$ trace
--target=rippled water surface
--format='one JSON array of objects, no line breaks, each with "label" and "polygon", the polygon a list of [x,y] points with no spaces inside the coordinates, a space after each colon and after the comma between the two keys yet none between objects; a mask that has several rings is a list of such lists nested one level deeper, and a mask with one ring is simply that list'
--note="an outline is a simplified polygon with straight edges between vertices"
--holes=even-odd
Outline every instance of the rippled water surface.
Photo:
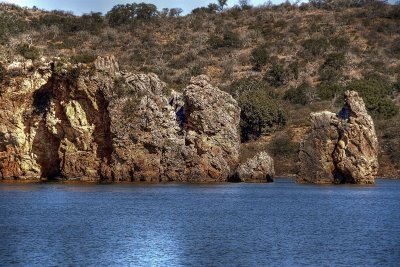
[{"label": "rippled water surface", "polygon": [[281,179],[271,184],[182,185],[178,184],[142,185],[113,184],[109,185],[48,183],[42,184],[0,184],[0,266],[203,266],[400,266],[400,180],[378,180],[376,186],[326,186],[298,185],[287,179]]}]

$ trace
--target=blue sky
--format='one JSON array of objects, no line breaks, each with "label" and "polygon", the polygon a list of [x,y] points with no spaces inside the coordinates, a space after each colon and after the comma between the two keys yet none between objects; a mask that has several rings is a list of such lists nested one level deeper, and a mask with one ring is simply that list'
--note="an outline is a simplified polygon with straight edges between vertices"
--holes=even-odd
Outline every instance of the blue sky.
[{"label": "blue sky", "polygon": [[[183,9],[185,13],[188,13],[196,7],[205,6],[210,2],[217,3],[217,0],[168,0],[170,1],[162,0],[133,0],[129,1],[125,0],[9,0],[5,1],[0,1],[1,2],[5,2],[14,3],[20,6],[26,6],[31,7],[35,5],[39,8],[50,10],[58,9],[59,10],[72,11],[78,15],[92,11],[105,13],[111,9],[115,5],[136,2],[146,2],[155,4],[158,8],[160,10],[165,7],[179,7]],[[250,0],[251,5],[257,5],[265,3],[268,0]],[[228,0],[228,6],[232,6],[238,3],[238,0]],[[281,0],[273,0],[274,3],[279,3],[284,2]]]}]

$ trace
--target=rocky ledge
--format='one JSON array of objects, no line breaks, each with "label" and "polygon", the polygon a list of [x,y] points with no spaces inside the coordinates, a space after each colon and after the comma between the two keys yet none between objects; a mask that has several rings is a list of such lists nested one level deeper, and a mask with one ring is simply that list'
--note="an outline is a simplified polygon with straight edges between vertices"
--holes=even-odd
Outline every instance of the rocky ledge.
[{"label": "rocky ledge", "polygon": [[93,65],[72,65],[58,60],[46,63],[38,67],[20,65],[18,74],[0,89],[0,179],[32,179],[55,178],[97,181],[158,181],[223,182],[234,172],[238,161],[240,139],[238,130],[240,110],[235,100],[228,94],[212,86],[206,76],[193,77],[190,84],[182,93],[168,90],[163,82],[154,74],[138,74],[121,72],[113,56],[98,58]]},{"label": "rocky ledge", "polygon": [[300,171],[296,181],[302,183],[342,183],[373,184],[378,170],[378,142],[372,118],[368,114],[363,100],[355,91],[347,91],[345,94],[345,104],[341,111],[337,114],[326,111],[311,114],[311,130],[307,136],[300,142],[299,163]]},{"label": "rocky ledge", "polygon": [[240,182],[273,182],[273,177],[275,173],[274,168],[274,162],[271,156],[269,156],[267,152],[262,151],[253,157],[248,159],[248,160],[238,166],[234,180]]}]

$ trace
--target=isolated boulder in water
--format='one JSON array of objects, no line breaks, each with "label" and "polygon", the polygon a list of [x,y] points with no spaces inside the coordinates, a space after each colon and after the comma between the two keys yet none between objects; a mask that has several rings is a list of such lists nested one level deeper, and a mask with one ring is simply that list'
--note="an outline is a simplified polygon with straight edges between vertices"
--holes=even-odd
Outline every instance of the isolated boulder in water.
[{"label": "isolated boulder in water", "polygon": [[305,183],[346,183],[369,184],[373,183],[378,170],[378,142],[372,118],[367,112],[363,99],[355,91],[345,91],[345,104],[341,111],[337,114],[326,111],[311,114],[311,131],[301,142],[299,156],[299,165],[300,169],[297,181]]},{"label": "isolated boulder in water", "polygon": [[236,181],[249,182],[273,182],[273,177],[275,173],[274,168],[274,162],[272,158],[265,152],[260,152],[255,156],[249,159],[243,163],[238,166],[237,171],[235,177],[234,177]]}]

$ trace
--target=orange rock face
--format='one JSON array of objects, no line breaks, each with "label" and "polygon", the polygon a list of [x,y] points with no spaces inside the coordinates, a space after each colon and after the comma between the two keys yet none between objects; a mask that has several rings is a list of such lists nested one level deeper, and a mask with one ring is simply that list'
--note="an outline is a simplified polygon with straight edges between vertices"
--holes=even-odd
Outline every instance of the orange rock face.
[{"label": "orange rock face", "polygon": [[97,69],[84,65],[72,65],[57,63],[50,63],[32,72],[23,72],[21,76],[13,79],[6,87],[2,88],[0,114],[0,179],[30,179],[53,178],[89,180],[130,181],[226,181],[237,163],[239,146],[239,138],[238,127],[240,110],[236,102],[230,95],[211,86],[206,76],[196,77],[183,93],[167,92],[165,84],[154,74],[135,74],[120,72],[113,56],[97,59],[94,65]]}]

